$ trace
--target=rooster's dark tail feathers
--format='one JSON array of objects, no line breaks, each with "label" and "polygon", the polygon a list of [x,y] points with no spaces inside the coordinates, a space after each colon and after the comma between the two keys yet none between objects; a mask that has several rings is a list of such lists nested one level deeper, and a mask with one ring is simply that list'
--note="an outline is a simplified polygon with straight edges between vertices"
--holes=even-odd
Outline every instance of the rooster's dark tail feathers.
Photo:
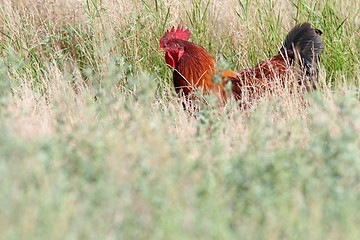
[{"label": "rooster's dark tail feathers", "polygon": [[317,64],[319,61],[319,55],[324,48],[324,44],[321,38],[322,31],[317,29],[312,28],[310,23],[305,22],[301,24],[296,25],[287,35],[283,44],[280,50],[280,53],[288,56],[293,61],[299,60],[300,64],[306,72],[306,81],[301,80],[300,84],[301,83],[305,83],[306,88],[316,88],[317,84],[317,79],[318,71]]}]

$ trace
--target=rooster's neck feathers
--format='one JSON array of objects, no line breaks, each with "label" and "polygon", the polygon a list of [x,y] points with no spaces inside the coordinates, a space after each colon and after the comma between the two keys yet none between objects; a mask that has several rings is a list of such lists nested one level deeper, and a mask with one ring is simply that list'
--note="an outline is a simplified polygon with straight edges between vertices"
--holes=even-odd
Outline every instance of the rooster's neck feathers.
[{"label": "rooster's neck feathers", "polygon": [[190,42],[184,41],[183,45],[184,47],[184,54],[179,61],[174,72],[174,80],[175,88],[187,88],[183,90],[187,93],[187,90],[191,91],[192,88],[199,88],[204,90],[208,90],[213,84],[212,80],[212,76],[215,70],[214,60],[208,52],[202,47],[196,44]]}]

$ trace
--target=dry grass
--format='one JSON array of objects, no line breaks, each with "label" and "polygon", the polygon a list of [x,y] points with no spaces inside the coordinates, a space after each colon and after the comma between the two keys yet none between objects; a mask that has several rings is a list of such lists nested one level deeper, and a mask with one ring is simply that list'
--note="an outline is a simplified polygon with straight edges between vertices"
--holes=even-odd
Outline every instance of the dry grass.
[{"label": "dry grass", "polygon": [[[359,180],[360,167],[359,42],[359,1],[237,1],[233,0],[217,1],[190,0],[186,1],[76,1],[0,0],[0,7],[0,115],[0,225],[1,239],[292,239],[358,239],[360,185]],[[282,91],[280,96],[264,99],[246,112],[239,111],[233,101],[221,110],[211,96],[205,96],[209,104],[201,106],[195,117],[184,111],[171,86],[171,73],[158,50],[158,41],[166,29],[179,23],[188,26],[193,33],[191,40],[207,48],[216,59],[225,58],[219,66],[240,69],[250,66],[276,53],[286,33],[294,24],[306,20],[324,31],[325,49],[320,67],[320,89],[310,94],[300,95]]]}]

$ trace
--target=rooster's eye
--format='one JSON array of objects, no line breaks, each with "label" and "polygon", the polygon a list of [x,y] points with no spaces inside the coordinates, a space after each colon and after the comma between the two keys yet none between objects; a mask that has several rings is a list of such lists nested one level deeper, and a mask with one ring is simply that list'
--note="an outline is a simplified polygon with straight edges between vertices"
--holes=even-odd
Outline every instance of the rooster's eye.
[{"label": "rooster's eye", "polygon": [[173,44],[172,47],[174,47],[178,48],[180,46],[177,44]]}]

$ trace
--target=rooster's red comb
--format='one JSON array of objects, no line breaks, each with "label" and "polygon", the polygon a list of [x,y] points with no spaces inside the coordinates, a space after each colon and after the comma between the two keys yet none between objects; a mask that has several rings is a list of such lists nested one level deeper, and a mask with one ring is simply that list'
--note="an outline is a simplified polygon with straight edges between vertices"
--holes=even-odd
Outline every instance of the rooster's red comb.
[{"label": "rooster's red comb", "polygon": [[185,29],[182,27],[178,26],[176,30],[174,29],[176,28],[172,27],[171,30],[166,31],[164,35],[160,40],[160,47],[164,47],[167,43],[169,41],[174,39],[178,39],[187,41],[190,38],[191,34],[189,30],[190,29]]}]

